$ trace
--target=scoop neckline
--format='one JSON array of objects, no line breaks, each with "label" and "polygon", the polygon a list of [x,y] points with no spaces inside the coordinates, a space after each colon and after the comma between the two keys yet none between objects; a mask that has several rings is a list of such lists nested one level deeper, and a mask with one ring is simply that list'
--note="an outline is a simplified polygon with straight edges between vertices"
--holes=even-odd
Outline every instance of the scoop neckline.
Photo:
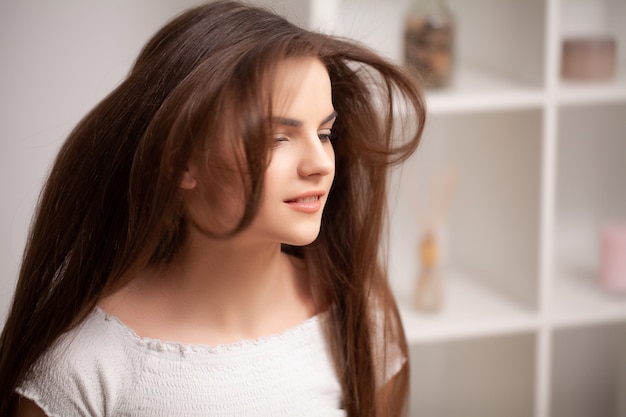
[{"label": "scoop neckline", "polygon": [[119,318],[104,311],[100,306],[96,306],[94,310],[95,314],[101,319],[108,323],[113,324],[127,339],[132,341],[137,346],[151,351],[160,352],[203,353],[210,353],[214,354],[218,353],[242,351],[274,343],[282,343],[299,335],[313,327],[318,325],[327,316],[327,312],[318,313],[306,319],[295,326],[280,332],[252,339],[241,339],[231,343],[212,345],[197,343],[199,344],[190,344],[177,341],[164,340],[157,338],[141,336],[128,326]]}]

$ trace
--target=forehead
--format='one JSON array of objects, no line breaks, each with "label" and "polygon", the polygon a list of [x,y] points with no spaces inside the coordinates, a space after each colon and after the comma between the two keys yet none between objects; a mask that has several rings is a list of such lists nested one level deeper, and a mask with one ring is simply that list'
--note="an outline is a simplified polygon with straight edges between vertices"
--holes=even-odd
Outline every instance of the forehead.
[{"label": "forehead", "polygon": [[320,59],[313,57],[293,58],[284,60],[277,64],[276,69],[273,75],[271,96],[272,100],[272,113],[281,114],[296,111],[309,111],[313,108],[318,108],[327,114],[332,110],[332,99],[330,78],[327,69]]}]

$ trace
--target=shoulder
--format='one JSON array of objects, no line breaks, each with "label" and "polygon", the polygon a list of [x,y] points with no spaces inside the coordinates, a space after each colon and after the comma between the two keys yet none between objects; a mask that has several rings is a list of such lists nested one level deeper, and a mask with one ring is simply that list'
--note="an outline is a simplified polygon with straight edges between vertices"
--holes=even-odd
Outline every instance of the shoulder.
[{"label": "shoulder", "polygon": [[133,360],[132,350],[126,346],[121,329],[112,323],[110,318],[101,310],[95,309],[83,322],[60,337],[57,341],[35,364],[17,390],[18,394],[33,401],[49,416],[64,416],[85,415],[96,416],[103,415],[104,411],[114,409],[120,393],[124,390],[127,379],[125,375],[137,362]]}]

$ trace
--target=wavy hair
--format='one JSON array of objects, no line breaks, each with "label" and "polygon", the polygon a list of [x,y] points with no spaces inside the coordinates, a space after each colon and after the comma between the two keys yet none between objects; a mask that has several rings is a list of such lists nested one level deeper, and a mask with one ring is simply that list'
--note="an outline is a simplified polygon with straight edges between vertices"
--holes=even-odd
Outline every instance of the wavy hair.
[{"label": "wavy hair", "polygon": [[121,286],[131,270],[169,263],[184,240],[185,224],[178,184],[182,172],[194,152],[209,152],[205,169],[219,193],[220,176],[227,159],[225,149],[240,148],[240,164],[246,203],[240,221],[229,235],[242,231],[254,217],[263,188],[263,177],[271,147],[268,138],[268,93],[271,89],[271,75],[277,64],[290,57],[318,57],[327,67],[331,80],[333,104],[339,115],[333,129],[336,170],[318,238],[310,246],[285,248],[305,260],[312,277],[311,284],[317,306],[330,312],[328,339],[343,390],[344,406],[349,416],[400,415],[405,407],[408,389],[408,369],[406,365],[383,385],[377,376],[388,364],[387,352],[395,346],[408,361],[407,345],[380,253],[385,230],[387,174],[390,166],[406,160],[416,148],[424,126],[425,106],[419,86],[400,68],[358,43],[302,29],[271,11],[231,1],[219,1],[189,9],[162,28],[145,46],[126,79],[81,120],[62,147],[42,191],[25,249],[13,302],[0,339],[0,416],[10,413],[14,390],[40,356],[64,333],[80,323],[104,295]]}]

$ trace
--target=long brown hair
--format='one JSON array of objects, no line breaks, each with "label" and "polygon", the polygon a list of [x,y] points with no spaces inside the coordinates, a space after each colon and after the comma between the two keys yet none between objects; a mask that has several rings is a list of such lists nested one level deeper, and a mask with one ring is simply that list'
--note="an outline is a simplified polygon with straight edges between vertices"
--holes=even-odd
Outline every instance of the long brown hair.
[{"label": "long brown hair", "polygon": [[[331,319],[328,336],[343,390],[344,406],[350,416],[375,416],[377,408],[387,415],[399,415],[407,401],[408,366],[396,374],[386,397],[376,396],[381,384],[376,374],[387,366],[387,347],[397,347],[407,360],[407,346],[379,252],[384,229],[388,166],[404,161],[416,148],[424,126],[425,106],[418,86],[404,71],[357,43],[305,30],[265,9],[223,0],[193,8],[171,21],[147,43],[125,81],[100,103],[75,128],[60,151],[41,196],[25,251],[11,310],[0,339],[0,416],[9,413],[15,388],[40,356],[64,333],[83,320],[104,294],[120,285],[130,269],[167,263],[180,247],[185,231],[177,185],[182,171],[194,151],[208,151],[207,175],[219,179],[223,144],[234,144],[243,150],[242,162],[246,205],[240,222],[231,234],[244,229],[254,216],[263,187],[263,176],[269,153],[266,80],[278,62],[290,57],[315,56],[325,63],[331,77],[333,104],[339,115],[333,129],[336,164],[335,180],[324,213],[320,235],[312,245],[289,249],[305,260],[312,275],[313,294],[319,306],[329,310]],[[411,130],[396,129],[400,120],[413,121]]]}]

